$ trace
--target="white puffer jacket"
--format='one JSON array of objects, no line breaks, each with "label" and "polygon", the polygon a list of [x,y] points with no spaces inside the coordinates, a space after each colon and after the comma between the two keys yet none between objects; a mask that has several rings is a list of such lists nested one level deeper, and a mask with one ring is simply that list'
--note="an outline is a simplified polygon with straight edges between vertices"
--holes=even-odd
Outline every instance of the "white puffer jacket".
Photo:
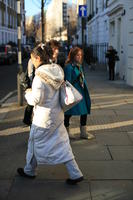
[{"label": "white puffer jacket", "polygon": [[43,65],[39,67],[36,71],[32,86],[32,90],[26,93],[25,97],[26,97],[28,104],[34,105],[34,113],[32,126],[31,128],[29,142],[27,156],[27,162],[30,162],[34,154],[35,158],[36,157],[38,164],[52,164],[63,163],[70,160],[74,158],[69,142],[68,134],[64,126],[64,114],[61,108],[59,100],[59,88],[64,80],[64,73],[61,67],[56,64],[52,64],[50,65]]}]

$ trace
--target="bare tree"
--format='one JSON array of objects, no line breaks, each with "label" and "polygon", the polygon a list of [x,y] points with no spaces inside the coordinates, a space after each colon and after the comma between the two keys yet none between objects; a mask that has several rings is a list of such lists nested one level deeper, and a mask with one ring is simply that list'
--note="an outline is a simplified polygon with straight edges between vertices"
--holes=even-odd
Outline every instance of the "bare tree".
[{"label": "bare tree", "polygon": [[76,33],[77,21],[77,15],[75,14],[76,12],[76,6],[72,5],[74,6],[69,6],[68,9],[68,15],[70,16],[69,23],[69,32],[70,36],[74,35]]},{"label": "bare tree", "polygon": [[[27,23],[26,26],[26,35],[28,40],[32,41],[34,39],[36,41],[41,41],[42,39],[42,24],[40,18],[41,20],[41,14],[38,20],[39,21],[35,21],[34,19],[34,15],[33,18],[31,21],[31,23]],[[46,14],[45,9],[49,4],[51,1],[52,0],[44,0],[44,26],[43,24],[44,28],[44,35],[45,33],[45,16]],[[41,8],[41,0],[38,0],[40,4],[40,6]],[[41,9],[40,9],[40,13],[41,13]]]},{"label": "bare tree", "polygon": [[42,42],[46,41],[45,40],[45,22],[44,9],[47,5],[48,7],[48,4],[52,1],[50,0],[41,0],[41,18],[42,28],[41,26],[42,34]]}]

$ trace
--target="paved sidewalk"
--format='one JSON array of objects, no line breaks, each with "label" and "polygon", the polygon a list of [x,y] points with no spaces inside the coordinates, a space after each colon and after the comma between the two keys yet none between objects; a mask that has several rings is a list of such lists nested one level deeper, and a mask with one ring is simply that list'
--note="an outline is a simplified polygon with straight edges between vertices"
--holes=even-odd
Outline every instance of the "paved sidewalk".
[{"label": "paved sidewalk", "polygon": [[88,141],[79,139],[79,130],[78,126],[79,122],[79,118],[73,117],[71,121],[71,133],[76,134],[77,140],[71,142],[76,159],[84,175],[85,180],[76,186],[67,186],[64,181],[68,176],[67,172],[64,165],[54,166],[42,166],[38,168],[38,177],[34,180],[29,180],[19,177],[16,172],[17,167],[25,165],[25,156],[27,148],[27,143],[29,132],[29,128],[25,127],[22,122],[24,107],[18,107],[16,96],[14,96],[7,101],[0,109],[0,200],[133,200],[133,92],[133,88],[125,85],[123,81],[115,80],[117,81],[112,82],[107,79],[107,73],[97,68],[93,72],[87,68],[85,70],[92,102],[92,112],[90,116],[88,116],[88,131],[95,135],[95,139]]}]

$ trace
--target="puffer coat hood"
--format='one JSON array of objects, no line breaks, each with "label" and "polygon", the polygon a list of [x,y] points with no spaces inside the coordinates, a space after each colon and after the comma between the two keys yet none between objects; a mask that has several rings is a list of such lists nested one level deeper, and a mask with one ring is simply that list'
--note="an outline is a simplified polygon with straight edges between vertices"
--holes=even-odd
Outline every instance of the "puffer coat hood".
[{"label": "puffer coat hood", "polygon": [[58,65],[54,63],[50,64],[42,65],[40,67],[36,69],[35,75],[40,77],[42,81],[50,85],[55,89],[57,90],[60,87],[64,80],[64,72],[62,68]]}]

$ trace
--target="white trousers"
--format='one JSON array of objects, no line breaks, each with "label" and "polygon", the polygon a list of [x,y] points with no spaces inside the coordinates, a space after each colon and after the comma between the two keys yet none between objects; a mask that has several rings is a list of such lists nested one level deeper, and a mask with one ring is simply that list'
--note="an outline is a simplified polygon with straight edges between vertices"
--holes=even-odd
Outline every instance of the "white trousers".
[{"label": "white trousers", "polygon": [[[73,159],[69,161],[64,163],[68,171],[69,175],[71,179],[76,179],[82,177],[80,176],[84,176],[83,175],[78,166],[75,160],[76,159]],[[29,175],[34,176],[36,175],[36,171],[37,163],[36,159],[33,155],[33,157],[30,163],[25,165],[24,170],[25,173]]]}]

